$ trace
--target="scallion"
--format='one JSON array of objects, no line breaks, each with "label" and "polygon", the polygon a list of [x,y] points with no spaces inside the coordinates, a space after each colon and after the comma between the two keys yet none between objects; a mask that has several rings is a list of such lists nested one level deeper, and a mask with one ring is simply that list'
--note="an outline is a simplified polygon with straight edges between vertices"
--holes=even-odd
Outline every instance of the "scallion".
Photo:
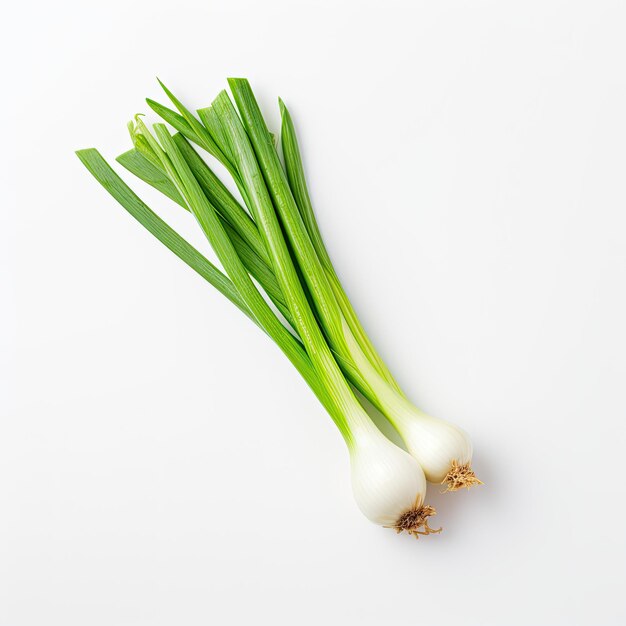
[{"label": "scallion", "polygon": [[[153,234],[230,299],[275,341],[300,372],[335,421],[348,446],[351,461],[353,490],[357,503],[365,515],[374,522],[417,535],[433,533],[426,520],[435,511],[424,504],[426,484],[422,469],[412,457],[386,439],[374,425],[355,397],[321,332],[281,229],[261,173],[244,128],[227,96],[221,93],[214,105],[221,123],[228,133],[232,166],[253,212],[255,222],[272,264],[271,272],[259,273],[259,283],[266,286],[274,276],[281,292],[276,291],[276,299],[281,300],[302,342],[287,329],[267,304],[250,278],[254,264],[265,262],[258,247],[241,236],[242,221],[234,223],[210,202],[210,193],[201,184],[199,174],[189,166],[190,154],[184,155],[179,144],[161,124],[154,125],[154,136],[140,119],[131,127],[138,153],[119,157],[122,164],[192,212],[215,251],[228,276],[222,274],[145,205],[119,178],[94,149],[79,151],[78,156],[100,183],[135,217]],[[152,169],[138,158],[137,154],[146,159]],[[239,248],[232,242],[240,239]]]}]

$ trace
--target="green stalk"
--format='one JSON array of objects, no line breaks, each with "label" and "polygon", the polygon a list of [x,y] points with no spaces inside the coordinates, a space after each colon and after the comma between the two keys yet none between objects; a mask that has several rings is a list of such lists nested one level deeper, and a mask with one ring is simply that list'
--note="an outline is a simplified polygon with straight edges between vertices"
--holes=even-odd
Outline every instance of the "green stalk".
[{"label": "green stalk", "polygon": [[143,226],[177,256],[212,285],[273,339],[300,373],[338,426],[348,444],[350,443],[350,434],[344,419],[322,382],[301,343],[283,327],[268,307],[269,314],[263,316],[258,309],[254,315],[243,298],[230,280],[173,229],[150,209],[126,184],[115,172],[97,150],[93,149],[77,150],[77,156],[98,182]]},{"label": "green stalk", "polygon": [[116,157],[116,161],[126,169],[140,179],[153,187],[168,197],[183,208],[188,210],[183,199],[178,192],[175,186],[170,180],[165,172],[150,160],[136,148],[134,148]]},{"label": "green stalk", "polygon": [[211,132],[209,127],[204,126],[196,118],[191,111],[187,109],[161,81],[157,79],[160,85],[170,100],[178,110],[179,114],[151,99],[146,99],[147,104],[159,115],[183,135],[207,151],[223,164],[233,179],[245,201],[245,191],[240,178],[233,164],[231,154],[222,150],[218,144],[217,139]]},{"label": "green stalk", "polygon": [[228,158],[232,164],[234,161],[234,157],[228,137],[215,111],[209,105],[209,107],[198,109],[197,113],[203,125],[207,128],[222,151]]},{"label": "green stalk", "polygon": [[229,83],[246,132],[260,166],[260,173],[265,181],[270,195],[280,219],[317,307],[320,321],[331,342],[341,347],[344,343],[341,331],[340,311],[320,262],[312,245],[292,194],[269,132],[247,80],[243,79],[229,79]]},{"label": "green stalk", "polygon": [[[267,129],[247,81],[233,80],[231,86],[241,81],[252,103],[253,117],[252,126],[265,140],[266,153],[275,179],[281,179],[273,186],[268,184],[269,190],[281,188],[289,205],[279,212],[296,259],[296,271],[305,281],[307,298],[313,303],[337,361],[352,383],[367,397],[373,398],[374,393],[363,371],[363,360],[368,358],[357,339],[347,335],[352,333],[350,321],[343,313],[339,298],[344,295],[342,289],[335,295],[333,283],[318,258],[289,187],[289,183],[279,161],[272,136]],[[234,165],[232,138],[213,106],[198,110],[198,114],[205,126],[204,134],[209,133],[212,141],[212,153],[223,160],[223,164],[235,178],[243,198],[252,212],[251,204],[246,197],[247,191]],[[177,136],[176,141],[207,196],[221,213],[224,200],[213,190],[223,188],[226,198],[238,206],[236,201],[206,164],[182,137]],[[163,87],[182,115],[148,100],[151,107],[189,139],[206,149],[206,143],[201,137],[204,133],[198,129],[198,121],[170,91]],[[282,302],[277,298],[271,282],[267,287],[261,282],[259,269],[249,265],[250,271],[268,293],[276,306],[295,329],[295,324],[284,308],[284,296]],[[264,241],[249,230],[249,236],[237,231],[263,260],[267,260],[267,249]],[[349,303],[342,308],[349,310]],[[252,260],[248,253],[246,260]],[[267,167],[263,169],[267,177]],[[369,359],[365,366],[371,365]],[[246,213],[239,207],[241,213]]]},{"label": "green stalk", "polygon": [[[266,265],[270,264],[269,256],[254,222],[218,177],[191,146],[181,133],[174,134],[174,140],[210,202],[215,206],[225,222],[229,224]],[[189,210],[176,188],[163,169],[159,162],[155,163],[153,149],[145,147],[146,140],[143,136],[135,134],[133,140],[137,146],[143,146],[141,151],[137,148],[127,151],[115,159],[129,171],[167,196],[185,209]]]},{"label": "green stalk", "polygon": [[[325,328],[335,358],[348,378],[364,395],[371,397],[373,393],[349,349],[349,345],[357,346],[357,353],[362,352],[356,339],[350,345],[344,336],[343,319],[339,303],[332,301],[333,295],[329,280],[324,274],[324,269],[320,266],[318,274],[325,285],[326,298],[316,299],[305,281],[316,278],[302,271],[301,264],[296,263],[295,267],[309,302],[319,311],[327,311]],[[226,213],[228,207],[222,207],[224,197],[236,202],[218,177],[213,174],[203,160],[191,147],[184,136],[202,147],[203,143],[182,116],[164,106],[148,101],[152,108],[179,130],[180,134],[175,136],[175,141],[180,148],[207,196],[220,213]],[[233,240],[250,272],[268,294],[275,305],[288,322],[295,328],[295,324],[285,305],[285,298],[278,298],[275,290],[275,281],[264,282],[263,277],[267,277],[265,265],[259,265],[258,259],[248,250],[240,249],[238,240]],[[234,160],[231,140],[213,106],[211,106],[198,110],[198,116],[209,130],[220,154],[229,156],[229,161],[223,164],[230,169]],[[265,243],[258,233],[258,228],[255,234],[248,237],[238,230],[239,235],[246,240],[262,260],[268,259]],[[253,212],[250,203],[246,198],[247,193],[241,182],[237,184],[249,208]],[[187,111],[187,116],[192,115],[170,92],[170,96],[181,110]],[[226,195],[222,197],[213,190],[222,187]],[[268,133],[272,150],[275,151],[272,135]],[[301,231],[305,239],[309,237],[303,225]],[[330,307],[325,307],[319,302],[331,301]],[[312,259],[316,259],[315,249],[311,249]],[[152,154],[145,154],[146,158],[153,159]],[[293,201],[297,217],[299,211]],[[284,175],[281,164],[278,169]],[[239,206],[240,212],[245,213],[244,209]],[[140,140],[145,141],[140,137],[134,141]],[[240,180],[238,174],[236,180]]]},{"label": "green stalk", "polygon": [[[276,279],[267,261],[262,258],[258,251],[262,249],[266,256],[265,247],[252,220],[182,136],[177,134],[174,139],[208,199],[214,203],[220,218],[238,254],[248,271],[257,281],[283,316],[292,326],[289,312]],[[145,182],[161,192],[188,211],[190,210],[175,186],[161,167],[155,165],[136,149],[131,149],[115,159],[129,171]],[[223,189],[217,189],[205,181],[212,175],[218,181]],[[224,198],[232,200],[237,210],[233,211],[224,202]]]},{"label": "green stalk", "polygon": [[263,241],[259,236],[256,225],[250,216],[234,197],[220,179],[197,153],[183,136],[178,134],[173,137],[175,142],[199,183],[203,191],[211,203],[218,208],[233,228],[237,231],[240,236],[266,264],[270,265],[271,263],[268,253]]},{"label": "green stalk", "polygon": [[318,318],[334,351],[339,355],[346,374],[357,388],[370,399],[376,396],[369,379],[361,370],[371,371],[372,366],[377,371],[355,338],[338,302],[327,275],[314,247],[290,188],[289,183],[266,125],[248,81],[244,79],[229,79],[229,83],[239,110],[244,125],[251,142],[273,202],[291,245],[315,305]]},{"label": "green stalk", "polygon": [[281,128],[281,139],[286,172],[290,187],[312,244],[325,271],[334,294],[353,335],[372,364],[381,376],[400,393],[400,388],[363,328],[343,288],[334,268],[320,232],[310,198],[295,128],[290,114],[283,101],[279,99],[282,123]]},{"label": "green stalk", "polygon": [[250,275],[255,279],[290,326],[294,329],[294,324],[292,318],[277,280],[273,273],[272,269],[262,260],[255,253],[229,224],[224,223],[225,229],[237,253]]},{"label": "green stalk", "polygon": [[[231,280],[250,310],[262,326],[268,330],[280,346],[296,341],[289,331],[284,327],[254,285],[221,223],[214,208],[207,199],[164,124],[155,124],[154,129],[158,137],[159,145],[149,134],[146,127],[140,122],[140,131],[150,142],[163,164],[169,176],[185,199]],[[354,398],[354,403],[360,408],[335,362],[316,324],[313,315],[309,310],[311,324],[307,327],[310,334],[303,337],[301,319],[292,306],[288,306],[292,315],[313,366],[342,418],[336,422],[349,447],[353,440],[353,428],[359,423],[353,413],[355,407],[346,402],[346,393]],[[251,192],[247,176],[238,163],[238,168],[247,192]],[[289,297],[278,275],[279,283],[289,305]],[[313,341],[307,341],[313,334]],[[320,357],[328,354],[328,359]],[[314,336],[315,331],[320,337]]]},{"label": "green stalk", "polygon": [[[225,92],[221,92],[212,105],[229,140],[237,169],[245,186],[250,208],[260,233],[263,237],[273,262],[273,269],[290,311],[294,324],[317,371],[343,415],[347,416],[350,425],[369,428],[373,426],[344,377],[320,329],[301,285],[271,199],[250,141],[230,99]],[[308,267],[302,267],[303,274],[309,274]]]},{"label": "green stalk", "polygon": [[[215,157],[225,165],[230,163],[226,157],[215,142],[211,134],[196,118],[174,95],[164,84],[161,80],[157,78],[160,85],[170,100],[176,107],[186,123],[186,128],[190,128],[196,140],[200,140],[202,147]],[[147,101],[152,106],[153,101]],[[166,107],[161,107],[162,111]]]},{"label": "green stalk", "polygon": [[245,314],[255,321],[248,308],[230,280],[217,268],[155,213],[128,187],[95,148],[77,150],[76,155],[94,177],[127,211],[133,217],[157,239],[226,297]]},{"label": "green stalk", "polygon": [[[271,268],[255,251],[259,246],[250,247],[240,234],[226,219],[222,218],[222,222],[238,254],[247,270],[259,284],[291,327],[296,328],[279,285]],[[189,209],[177,190],[175,184],[171,182],[161,167],[157,167],[141,153],[134,149],[122,154],[117,159],[126,169],[182,206],[185,210]],[[175,135],[174,139],[199,182],[203,179],[202,168],[209,168],[199,156],[195,159],[187,159],[189,153],[183,148],[186,146],[197,155],[180,135]],[[333,350],[334,357],[350,380],[361,380],[361,374],[351,361],[344,359],[342,355]],[[255,226],[255,236],[258,242],[264,249],[264,242]],[[216,208],[221,217],[226,211],[216,202]],[[219,195],[214,193],[213,198],[219,199]],[[363,388],[366,384],[362,382],[358,387]],[[301,273],[297,274],[302,285]],[[207,189],[201,184],[206,195]],[[296,266],[296,272],[300,267]]]}]

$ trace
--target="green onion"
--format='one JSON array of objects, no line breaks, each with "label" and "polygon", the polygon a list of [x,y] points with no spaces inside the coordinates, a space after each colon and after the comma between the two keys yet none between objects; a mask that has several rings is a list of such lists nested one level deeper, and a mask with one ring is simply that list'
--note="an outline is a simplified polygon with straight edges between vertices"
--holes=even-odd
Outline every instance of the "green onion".
[{"label": "green onion", "polygon": [[[210,263],[135,196],[95,150],[78,151],[79,157],[100,183],[155,236],[218,289],[275,341],[309,384],[336,423],[347,444],[351,460],[353,493],[361,510],[371,521],[416,535],[433,533],[426,520],[435,510],[423,504],[426,485],[423,471],[414,458],[394,445],[377,430],[355,396],[344,374],[364,385],[363,369],[351,354],[363,355],[361,348],[352,335],[333,287],[312,243],[280,162],[272,156],[276,154],[273,138],[262,121],[248,115],[251,102],[245,88],[248,82],[231,81],[244,123],[225,92],[220,93],[210,108],[200,110],[200,122],[164,87],[179,114],[153,102],[151,106],[181,133],[173,137],[163,124],[154,125],[154,136],[138,116],[130,128],[135,148],[117,157],[125,168],[192,213],[213,248],[227,276]],[[210,168],[190,146],[185,137],[206,149],[226,167],[239,189],[250,213],[245,211]],[[298,335],[294,336],[281,321],[254,284],[252,276]]]}]

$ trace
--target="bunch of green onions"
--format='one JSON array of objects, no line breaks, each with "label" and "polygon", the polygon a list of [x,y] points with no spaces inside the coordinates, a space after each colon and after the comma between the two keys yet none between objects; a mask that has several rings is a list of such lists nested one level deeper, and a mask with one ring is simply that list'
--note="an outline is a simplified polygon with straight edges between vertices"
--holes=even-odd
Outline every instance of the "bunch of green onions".
[{"label": "bunch of green onions", "polygon": [[[471,468],[472,445],[467,435],[458,427],[422,412],[407,399],[365,332],[339,280],[321,236],[310,199],[292,117],[280,101],[282,161],[247,79],[228,79],[234,102],[223,90],[210,106],[192,113],[162,84],[176,111],[149,99],[147,104],[177,132],[172,134],[165,123],[156,123],[150,130],[139,115],[128,125],[134,147],[116,159],[125,168],[194,215],[223,268],[223,273],[140,200],[95,149],[78,150],[77,156],[97,180],[147,230],[225,296],[274,341],[300,373],[335,422],[349,449],[353,492],[359,508],[372,522],[417,536],[434,532],[427,520],[436,511],[425,503],[426,481],[444,484],[448,492],[480,483]],[[393,424],[409,452],[395,445],[378,430],[354,393],[356,388]],[[193,147],[195,143],[222,164],[237,186],[242,201],[238,201]]]}]

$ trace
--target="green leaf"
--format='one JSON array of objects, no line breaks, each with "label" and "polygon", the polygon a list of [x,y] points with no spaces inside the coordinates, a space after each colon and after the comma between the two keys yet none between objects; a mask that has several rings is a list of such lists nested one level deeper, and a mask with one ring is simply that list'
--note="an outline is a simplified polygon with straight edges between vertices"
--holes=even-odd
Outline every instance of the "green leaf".
[{"label": "green leaf", "polygon": [[166,122],[189,139],[198,145],[202,145],[202,139],[194,132],[192,128],[182,115],[163,105],[149,98],[146,98],[146,102],[154,112],[162,118]]},{"label": "green leaf", "polygon": [[231,163],[235,163],[229,138],[221,124],[218,117],[211,106],[196,110],[201,121],[211,134],[221,151],[225,154]]},{"label": "green leaf", "polygon": [[[219,216],[238,254],[247,270],[257,281],[287,321],[290,322],[290,315],[279,287],[271,269],[266,263],[239,233],[229,220],[222,215],[222,211],[218,208]],[[173,183],[162,169],[156,167],[141,154],[133,149],[119,156],[116,160],[132,173],[179,204],[188,211],[189,209]],[[180,135],[176,135],[174,139],[197,177],[196,171],[185,154],[187,150],[192,152],[196,158],[202,161],[184,138]],[[256,227],[249,216],[245,214],[246,220],[251,223],[256,241],[262,245],[262,241],[259,236]],[[202,169],[198,168],[201,173]]]},{"label": "green leaf", "polygon": [[174,176],[181,181],[180,190],[229,277],[250,311],[258,322],[297,368],[336,422],[347,442],[351,442],[351,434],[343,413],[339,411],[334,395],[325,383],[326,374],[316,367],[301,344],[282,323],[257,289],[218,216],[216,209],[207,199],[193,173],[166,127],[162,124],[154,124],[154,130],[168,159],[164,163],[170,176]]},{"label": "green leaf", "polygon": [[[269,201],[278,215],[315,305],[318,318],[332,347],[342,354],[348,354],[348,349],[344,335],[340,309],[321,263],[306,229],[271,137],[251,88],[247,79],[232,78],[228,80],[247,136],[254,149],[257,161],[270,196]],[[255,220],[259,225],[259,220],[255,215]]]},{"label": "green leaf", "polygon": [[211,284],[249,317],[254,320],[246,305],[230,280],[217,268],[146,205],[126,184],[109,165],[96,149],[91,148],[77,151],[77,156],[94,177],[137,221],[170,250],[190,267]]},{"label": "green leaf", "polygon": [[161,80],[157,78],[159,83],[170,100],[178,110],[191,129],[193,133],[200,141],[200,145],[221,162],[225,164],[230,163],[227,157],[219,148],[208,129],[200,123],[190,110],[185,107],[164,84]]},{"label": "green leaf", "polygon": [[116,157],[116,161],[122,165],[127,170],[162,193],[187,210],[188,209],[183,199],[164,171],[157,167],[136,149],[132,149]]},{"label": "green leaf", "polygon": [[[353,419],[358,421],[363,414],[362,409],[340,370],[313,314],[293,261],[265,181],[275,174],[263,166],[263,162],[252,146],[246,130],[226,92],[221,92],[212,105],[225,131],[230,138],[237,170],[246,189],[250,209],[272,259],[272,266],[296,328],[318,373],[336,404],[343,408],[341,412],[344,420],[353,425]],[[261,127],[255,127],[248,133],[264,134],[264,140],[272,142],[263,122]],[[348,441],[350,426],[346,423],[336,423]],[[302,268],[305,275],[308,268]]]},{"label": "green leaf", "polygon": [[262,260],[269,264],[270,259],[264,243],[252,218],[238,202],[218,177],[185,139],[180,135],[174,135],[174,141],[206,196],[211,203],[228,222],[239,235],[256,253]]},{"label": "green leaf", "polygon": [[291,190],[315,251],[326,273],[328,280],[337,302],[349,326],[350,330],[360,346],[362,350],[376,370],[396,391],[401,392],[400,388],[393,376],[371,342],[349,300],[336,273],[322,238],[312,205],[304,171],[300,150],[293,121],[285,104],[279,98],[279,103],[282,121],[281,128],[281,139],[286,173]]}]

